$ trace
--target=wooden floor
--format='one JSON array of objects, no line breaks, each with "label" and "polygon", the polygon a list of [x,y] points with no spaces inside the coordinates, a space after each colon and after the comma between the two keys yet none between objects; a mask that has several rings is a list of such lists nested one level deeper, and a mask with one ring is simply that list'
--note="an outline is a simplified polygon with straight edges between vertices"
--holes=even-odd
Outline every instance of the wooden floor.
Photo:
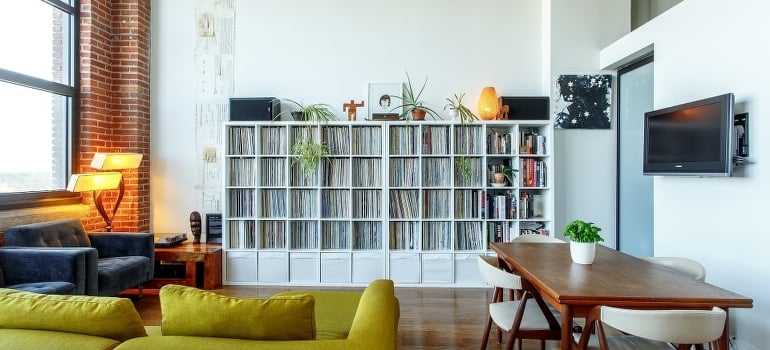
[{"label": "wooden floor", "polygon": [[[398,333],[399,349],[479,349],[482,334],[487,314],[487,302],[491,296],[491,289],[410,288],[402,288],[396,287],[396,295],[399,299],[401,314]],[[158,296],[146,295],[134,302],[146,325],[159,325],[161,320]],[[288,288],[227,286],[215,292],[225,295],[241,297],[267,297]],[[539,349],[539,342],[528,342],[524,341],[524,350]],[[487,349],[502,349],[495,339],[493,334]],[[547,348],[558,347],[558,342],[549,342]],[[315,288],[302,288],[306,290]]]}]

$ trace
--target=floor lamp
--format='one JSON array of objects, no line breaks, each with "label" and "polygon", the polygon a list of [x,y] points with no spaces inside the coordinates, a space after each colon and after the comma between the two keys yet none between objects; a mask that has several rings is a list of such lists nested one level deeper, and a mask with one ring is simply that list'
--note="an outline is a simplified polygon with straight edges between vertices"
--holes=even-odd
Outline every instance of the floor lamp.
[{"label": "floor lamp", "polygon": [[[139,168],[144,155],[137,153],[110,153],[96,152],[89,167],[97,170],[110,171]],[[109,218],[103,207],[96,206],[107,224],[106,231],[111,233],[112,227],[112,221],[122,200],[125,190],[125,185],[122,175],[118,185],[118,195]]]},{"label": "floor lamp", "polygon": [[[113,190],[119,188],[122,183],[122,174],[118,172],[102,172],[98,173],[93,173],[73,174],[70,179],[67,190],[71,192],[83,192],[92,191],[94,203],[98,211],[106,223],[106,229],[109,233],[112,228],[112,216],[108,216],[103,204],[102,193],[105,190]],[[117,209],[118,202],[115,206]],[[113,214],[114,217],[114,209]]]}]

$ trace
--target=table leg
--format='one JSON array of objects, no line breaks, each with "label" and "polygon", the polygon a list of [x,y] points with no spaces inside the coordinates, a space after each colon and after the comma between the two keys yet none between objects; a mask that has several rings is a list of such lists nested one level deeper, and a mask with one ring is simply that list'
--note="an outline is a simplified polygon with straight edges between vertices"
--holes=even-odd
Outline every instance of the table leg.
[{"label": "table leg", "polygon": [[565,350],[571,350],[573,344],[572,331],[573,311],[571,305],[561,305],[561,309],[560,312],[562,317],[561,328],[561,345],[560,349]]},{"label": "table leg", "polygon": [[189,286],[193,287],[197,287],[196,282],[197,268],[196,261],[189,259],[191,260],[186,260],[186,285]]},{"label": "table leg", "polygon": [[221,265],[221,254],[207,254],[204,258],[204,289],[216,289],[221,288],[222,284],[221,275],[222,266]]}]

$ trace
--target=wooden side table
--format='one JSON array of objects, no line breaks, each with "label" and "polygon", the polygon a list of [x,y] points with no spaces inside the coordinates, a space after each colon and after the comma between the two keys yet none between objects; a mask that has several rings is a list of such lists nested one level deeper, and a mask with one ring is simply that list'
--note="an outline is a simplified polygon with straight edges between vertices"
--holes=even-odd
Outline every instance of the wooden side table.
[{"label": "wooden side table", "polygon": [[170,261],[185,262],[185,285],[189,286],[196,287],[197,266],[199,261],[203,263],[203,289],[218,289],[222,287],[222,247],[218,244],[202,243],[198,244],[185,243],[172,247],[155,247],[155,261]]}]

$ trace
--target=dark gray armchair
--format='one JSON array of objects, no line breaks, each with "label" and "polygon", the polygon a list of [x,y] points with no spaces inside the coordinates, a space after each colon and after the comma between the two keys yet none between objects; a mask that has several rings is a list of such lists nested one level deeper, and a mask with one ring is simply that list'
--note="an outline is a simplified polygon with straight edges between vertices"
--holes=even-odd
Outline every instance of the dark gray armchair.
[{"label": "dark gray armchair", "polygon": [[47,294],[85,294],[85,255],[82,251],[64,249],[50,250],[45,250],[33,248],[0,248],[0,288],[7,288]]},{"label": "dark gray armchair", "polygon": [[84,254],[85,264],[85,294],[92,295],[111,296],[129,288],[137,287],[153,278],[154,260],[154,236],[149,233],[86,233],[80,221],[75,218],[17,226],[8,228],[5,233],[5,246],[14,246],[63,249],[76,249]]}]

